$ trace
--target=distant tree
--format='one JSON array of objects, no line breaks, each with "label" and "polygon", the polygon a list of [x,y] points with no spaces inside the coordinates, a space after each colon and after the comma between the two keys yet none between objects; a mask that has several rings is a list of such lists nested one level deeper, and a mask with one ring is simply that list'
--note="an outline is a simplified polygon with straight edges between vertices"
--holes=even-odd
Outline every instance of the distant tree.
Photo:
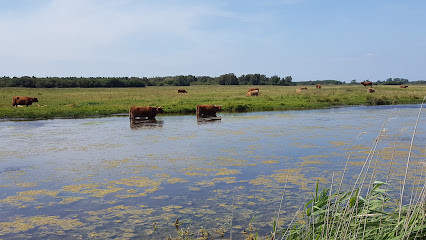
[{"label": "distant tree", "polygon": [[281,80],[279,76],[275,75],[269,78],[269,84],[274,85],[279,85]]},{"label": "distant tree", "polygon": [[222,85],[239,85],[239,83],[238,78],[232,73],[228,73],[230,74],[226,74],[219,76],[219,84]]},{"label": "distant tree", "polygon": [[280,85],[288,86],[293,85],[292,81],[292,77],[290,76],[286,76],[285,78],[281,80],[281,84]]}]

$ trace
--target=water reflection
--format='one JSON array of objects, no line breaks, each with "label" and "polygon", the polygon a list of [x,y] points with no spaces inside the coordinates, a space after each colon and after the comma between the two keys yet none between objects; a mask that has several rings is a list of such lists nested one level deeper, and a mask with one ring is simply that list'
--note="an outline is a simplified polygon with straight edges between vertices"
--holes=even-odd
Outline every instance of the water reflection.
[{"label": "water reflection", "polygon": [[209,124],[219,122],[221,121],[221,117],[197,117],[197,123],[198,125],[203,124]]},{"label": "water reflection", "polygon": [[130,119],[130,128],[133,129],[147,129],[162,128],[164,123],[164,121],[162,120],[158,121],[154,118],[150,119]]}]

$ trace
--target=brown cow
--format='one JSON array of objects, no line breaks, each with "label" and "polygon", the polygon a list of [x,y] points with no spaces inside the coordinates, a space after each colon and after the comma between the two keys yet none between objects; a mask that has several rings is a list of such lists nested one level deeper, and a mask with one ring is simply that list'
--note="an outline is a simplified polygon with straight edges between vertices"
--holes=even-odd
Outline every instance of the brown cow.
[{"label": "brown cow", "polygon": [[129,111],[129,115],[130,119],[136,119],[136,117],[143,118],[153,119],[158,113],[162,113],[164,112],[162,108],[160,107],[144,106],[142,107],[132,106]]},{"label": "brown cow", "polygon": [[177,92],[180,93],[187,93],[187,91],[183,89],[177,89]]},{"label": "brown cow", "polygon": [[221,111],[221,105],[197,105],[196,111],[197,117],[197,118],[201,118],[216,117],[216,112]]},{"label": "brown cow", "polygon": [[301,89],[296,89],[296,93],[297,91],[298,93],[304,91]]},{"label": "brown cow", "polygon": [[368,88],[367,91],[369,93],[375,93],[375,90],[372,88]]},{"label": "brown cow", "polygon": [[309,88],[305,87],[303,87],[299,89],[303,90],[307,90]]},{"label": "brown cow", "polygon": [[363,87],[372,86],[373,84],[373,83],[368,81],[364,81],[360,83],[363,85],[365,86]]},{"label": "brown cow", "polygon": [[259,91],[259,88],[251,88],[247,91],[250,92],[255,90]]},{"label": "brown cow", "polygon": [[317,89],[321,89],[322,85],[321,87],[321,84],[317,84],[316,87]]},{"label": "brown cow", "polygon": [[408,88],[408,86],[406,85],[401,85],[400,88]]},{"label": "brown cow", "polygon": [[12,102],[12,106],[25,105],[28,107],[28,105],[32,105],[33,102],[38,102],[38,99],[34,97],[35,98],[30,97],[26,97],[14,96]]},{"label": "brown cow", "polygon": [[253,90],[248,92],[247,93],[246,95],[247,97],[252,96],[259,96],[259,90]]}]

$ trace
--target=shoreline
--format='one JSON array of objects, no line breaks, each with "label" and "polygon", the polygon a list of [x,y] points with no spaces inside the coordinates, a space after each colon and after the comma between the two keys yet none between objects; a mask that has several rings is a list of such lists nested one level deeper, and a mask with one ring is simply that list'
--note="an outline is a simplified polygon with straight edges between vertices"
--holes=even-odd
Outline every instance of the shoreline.
[{"label": "shoreline", "polygon": [[[0,118],[0,122],[7,122],[12,121],[10,122],[31,121],[51,120],[62,119],[84,119],[97,118],[120,117],[125,117],[130,115],[126,113],[113,113],[115,114],[99,115],[75,116],[61,116],[42,118]],[[396,106],[415,105],[422,104],[420,103],[405,103],[403,104],[399,104],[377,105],[334,105],[323,107],[309,108],[297,109],[275,110],[259,110],[249,111],[235,112],[223,111],[220,113],[237,113],[235,114],[241,113],[264,112],[273,112],[296,111],[314,110],[329,109],[337,108],[360,107],[366,107],[389,106]],[[178,116],[197,115],[194,113],[168,113],[159,115],[157,116]]]}]

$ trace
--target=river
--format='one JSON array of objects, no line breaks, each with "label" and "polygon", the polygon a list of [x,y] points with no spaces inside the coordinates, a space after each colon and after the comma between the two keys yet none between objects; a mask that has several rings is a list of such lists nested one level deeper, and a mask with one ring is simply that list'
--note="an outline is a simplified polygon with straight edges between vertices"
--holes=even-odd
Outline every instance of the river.
[{"label": "river", "polygon": [[[239,113],[220,113],[221,121],[197,122],[195,115],[174,116],[158,115],[157,121],[131,124],[128,117],[115,117],[26,121],[0,121],[0,239],[163,239],[177,236],[187,230],[200,234],[200,230],[207,229],[210,235],[229,237],[232,231],[233,239],[242,239],[245,235],[244,231],[258,231],[262,237],[269,233],[284,193],[280,223],[281,228],[291,219],[298,208],[308,201],[317,182],[324,188],[334,179],[339,180],[348,158],[349,162],[344,182],[350,186],[373,147],[378,167],[376,178],[383,181],[391,170],[396,180],[388,180],[396,187],[405,166],[420,105],[401,105],[397,106],[358,106],[316,110]],[[419,120],[410,161],[414,168],[425,161],[426,123],[424,113]]]}]

